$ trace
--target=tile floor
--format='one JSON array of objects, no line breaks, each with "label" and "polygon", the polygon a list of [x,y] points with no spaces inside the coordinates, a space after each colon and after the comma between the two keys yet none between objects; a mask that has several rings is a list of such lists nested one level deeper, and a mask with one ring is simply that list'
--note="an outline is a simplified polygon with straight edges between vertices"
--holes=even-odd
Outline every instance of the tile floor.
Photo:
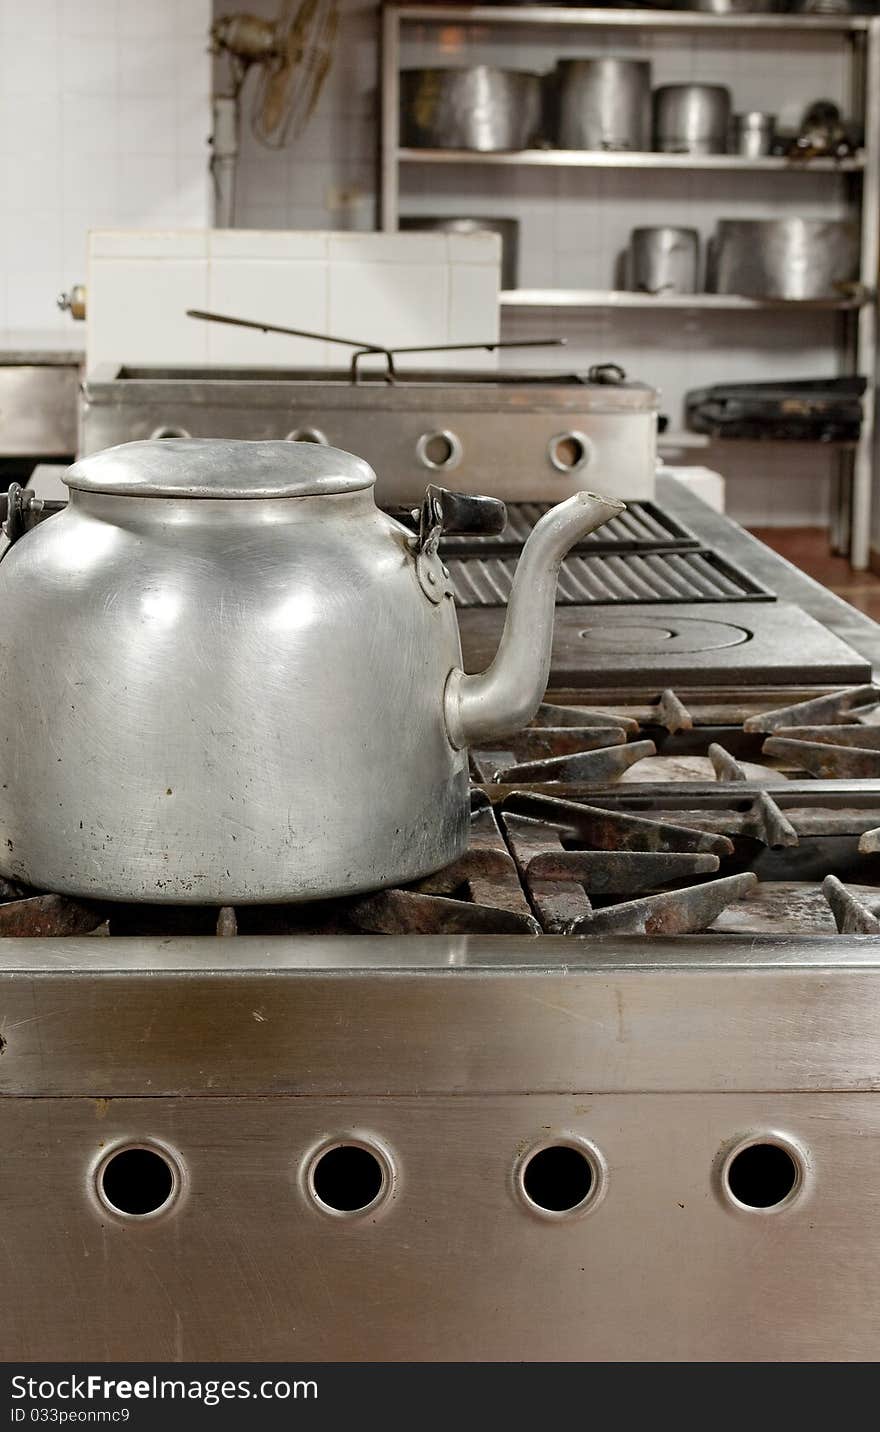
[{"label": "tile floor", "polygon": [[826,529],[810,527],[773,528],[754,527],[749,530],[760,540],[855,607],[880,622],[880,577],[870,572],[853,572],[845,558],[830,554]]}]

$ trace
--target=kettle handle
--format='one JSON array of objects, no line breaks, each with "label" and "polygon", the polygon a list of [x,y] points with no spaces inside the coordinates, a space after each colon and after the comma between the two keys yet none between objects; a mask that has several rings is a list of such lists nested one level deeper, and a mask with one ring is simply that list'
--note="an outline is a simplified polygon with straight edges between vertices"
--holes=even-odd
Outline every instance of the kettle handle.
[{"label": "kettle handle", "polygon": [[435,547],[443,533],[485,535],[502,533],[507,523],[507,510],[504,501],[486,496],[462,494],[434,484],[428,484],[420,512],[417,551],[425,551]]},{"label": "kettle handle", "polygon": [[0,525],[0,562],[17,540],[36,525],[43,508],[43,502],[30,488],[22,488],[19,484],[12,482],[0,506],[0,515],[3,519]]}]

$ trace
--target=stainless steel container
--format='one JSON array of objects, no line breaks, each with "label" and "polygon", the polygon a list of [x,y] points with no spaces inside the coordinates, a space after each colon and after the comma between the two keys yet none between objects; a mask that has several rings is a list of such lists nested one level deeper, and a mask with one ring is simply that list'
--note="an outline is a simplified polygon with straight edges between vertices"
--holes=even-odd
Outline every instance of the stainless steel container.
[{"label": "stainless steel container", "polygon": [[544,514],[523,548],[498,654],[482,675],[464,674],[451,581],[437,551],[444,530],[500,530],[506,518],[503,504],[428,488],[416,534],[375,507],[371,467],[355,456],[319,444],[165,440],[115,448],[81,461],[68,470],[69,506],[30,531],[8,529],[0,548],[0,605],[28,617],[7,625],[0,690],[0,874],[39,890],[120,900],[220,905],[317,899],[408,882],[450,863],[466,849],[469,831],[468,743],[521,728],[534,714],[547,685],[558,565],[574,543],[624,506],[581,491]]},{"label": "stainless steel container", "polygon": [[424,68],[404,70],[400,74],[401,139],[404,146],[489,152],[524,149],[535,140],[540,126],[542,107],[541,78],[536,74],[481,65],[467,68]]},{"label": "stainless steel container", "polygon": [[857,227],[851,222],[796,218],[768,220],[720,220],[713,243],[712,286],[719,293],[790,300],[807,300],[839,296],[843,288],[857,279],[859,246]]},{"label": "stainless steel container", "polygon": [[500,235],[502,244],[501,267],[501,285],[504,290],[514,289],[517,285],[519,230],[519,221],[515,219],[482,217],[413,217],[401,217],[399,224],[400,230],[417,231],[435,231],[451,233],[471,234],[477,232],[492,232]]},{"label": "stainless steel container", "polygon": [[695,293],[698,286],[699,235],[695,229],[665,226],[635,228],[632,232],[627,260],[627,281],[629,289],[656,294],[665,293]]},{"label": "stainless steel container", "polygon": [[554,92],[552,100],[556,113],[555,135],[557,144],[564,149],[627,151],[646,151],[650,145],[651,66],[650,62],[610,57],[589,58],[559,61],[551,80]]},{"label": "stainless steel container", "polygon": [[770,155],[775,137],[776,115],[760,111],[749,111],[734,115],[731,123],[730,140],[730,152],[750,158]]},{"label": "stainless steel container", "polygon": [[760,13],[768,13],[789,8],[782,0],[757,0],[689,0],[682,8],[695,10],[705,13],[721,15]]},{"label": "stainless steel container", "polygon": [[655,90],[653,98],[653,132],[654,148],[662,152],[699,154],[726,153],[731,111],[731,95],[727,86],[696,83],[663,85]]}]

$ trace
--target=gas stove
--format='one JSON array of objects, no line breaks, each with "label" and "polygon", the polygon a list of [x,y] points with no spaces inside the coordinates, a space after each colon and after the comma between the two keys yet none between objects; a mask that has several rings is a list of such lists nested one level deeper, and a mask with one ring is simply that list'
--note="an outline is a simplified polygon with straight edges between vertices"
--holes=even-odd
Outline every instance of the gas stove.
[{"label": "gas stove", "polygon": [[[7,1360],[765,1360],[875,1358],[880,1256],[873,1230],[880,1045],[880,691],[869,661],[802,609],[785,570],[753,566],[741,548],[721,555],[764,591],[753,599],[560,606],[550,693],[533,723],[513,738],[471,751],[471,846],[456,863],[414,884],[321,904],[196,908],[93,903],[8,885],[0,891],[0,1120],[6,1155],[0,1270],[11,1307],[1,1347]],[[722,551],[714,536],[646,502],[576,556]],[[483,604],[460,611],[469,668],[502,609]],[[739,629],[737,644],[685,650],[687,622]],[[517,507],[492,553],[509,556],[534,517]],[[649,655],[658,631],[676,633],[678,653]],[[447,562],[493,557],[449,540]]]},{"label": "gas stove", "polygon": [[83,901],[0,882],[0,937],[313,935],[624,935],[880,933],[880,882],[871,882],[880,848],[880,686],[866,685],[774,708],[772,695],[686,703],[670,688],[646,704],[543,705],[533,723],[501,749],[472,751],[471,837],[467,853],[451,865],[406,887],[309,904],[213,908]]}]

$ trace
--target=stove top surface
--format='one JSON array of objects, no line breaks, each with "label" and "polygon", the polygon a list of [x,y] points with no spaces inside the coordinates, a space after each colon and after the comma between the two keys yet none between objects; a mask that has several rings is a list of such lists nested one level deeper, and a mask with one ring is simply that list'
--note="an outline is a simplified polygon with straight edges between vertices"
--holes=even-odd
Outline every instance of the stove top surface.
[{"label": "stove top surface", "polygon": [[[675,686],[690,683],[799,685],[805,678],[825,685],[870,681],[871,663],[799,608],[786,602],[746,601],[705,604],[617,604],[610,613],[584,604],[557,608],[550,678],[551,686],[604,687],[635,687],[653,678]],[[466,670],[481,670],[490,663],[497,646],[503,624],[504,609],[483,607],[462,610],[459,617]]]},{"label": "stove top surface", "polygon": [[669,688],[645,703],[544,705],[533,724],[496,750],[473,750],[471,846],[459,861],[409,886],[310,905],[213,908],[128,905],[86,901],[4,885],[0,890],[0,937],[114,936],[177,940],[201,936],[579,936],[678,936],[817,937],[880,934],[880,885],[874,874],[880,842],[880,687],[870,685],[781,704],[777,692],[739,699],[712,695],[687,702]]}]

